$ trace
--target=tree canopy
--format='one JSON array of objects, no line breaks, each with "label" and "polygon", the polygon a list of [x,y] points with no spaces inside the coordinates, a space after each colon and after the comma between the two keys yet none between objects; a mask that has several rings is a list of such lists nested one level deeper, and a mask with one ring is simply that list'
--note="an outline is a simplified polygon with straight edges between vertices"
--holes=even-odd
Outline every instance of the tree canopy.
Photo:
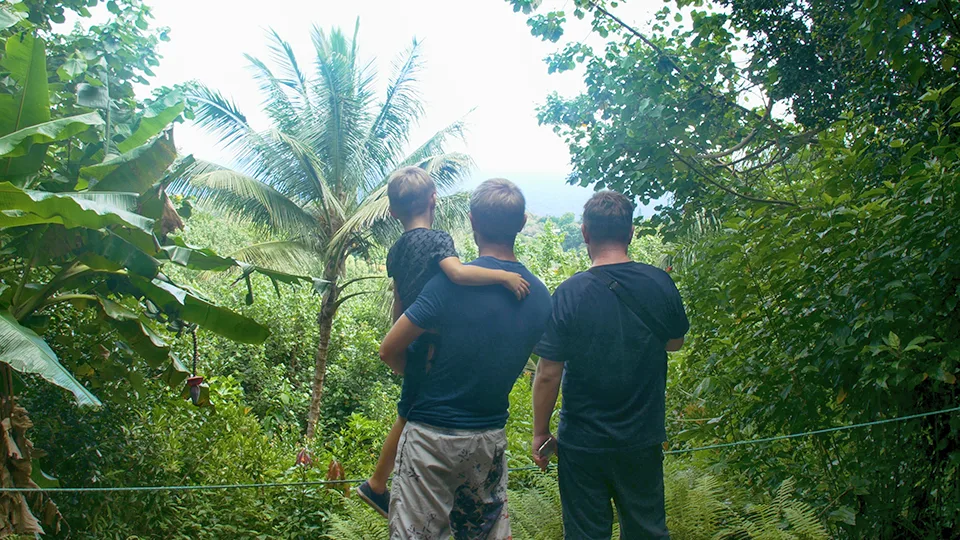
[{"label": "tree canopy", "polygon": [[[278,240],[246,246],[234,255],[275,268],[293,268],[305,273],[318,271],[327,283],[318,320],[320,338],[315,359],[312,403],[307,421],[307,438],[313,437],[320,410],[332,322],[339,307],[349,299],[369,291],[344,291],[358,280],[341,281],[348,255],[364,253],[376,245],[386,246],[399,227],[390,215],[385,183],[390,173],[401,166],[418,165],[431,175],[442,193],[451,190],[472,164],[468,155],[444,151],[449,139],[461,136],[462,122],[455,122],[411,149],[409,133],[424,111],[415,85],[422,66],[418,42],[399,55],[384,96],[376,97],[374,69],[359,57],[359,20],[351,36],[336,28],[328,32],[316,26],[312,32],[315,74],[304,73],[290,45],[274,32],[269,32],[272,68],[259,59],[248,56],[273,127],[264,131],[254,130],[240,111],[220,94],[199,84],[189,97],[196,102],[197,123],[218,136],[223,147],[232,153],[233,169],[207,163],[187,163],[174,187],[197,198],[199,204],[249,220],[282,236]],[[452,196],[439,199],[440,222],[449,225],[463,222],[466,214],[464,197]]]},{"label": "tree canopy", "polygon": [[[952,403],[960,364],[957,261],[959,89],[955,86],[958,29],[954,5],[947,2],[672,2],[658,12],[647,34],[627,25],[617,14],[618,2],[574,1],[573,16],[590,19],[595,32],[610,39],[601,51],[575,41],[547,59],[550,71],[582,69],[587,92],[575,97],[548,96],[538,116],[568,142],[574,168],[571,182],[621,190],[645,202],[668,196],[646,228],[676,242],[671,264],[695,322],[689,350],[676,370],[676,388],[690,393],[674,402],[679,440],[704,443],[799,432],[822,426],[945,408]],[[809,442],[795,452],[730,450],[717,458],[747,475],[750,482],[795,476],[799,487],[819,498],[831,523],[852,536],[942,535],[957,523],[958,424],[946,416],[889,429],[879,427],[861,436]],[[554,41],[562,39],[566,12],[536,13],[537,2],[512,1],[516,11],[528,11],[532,34]]]}]

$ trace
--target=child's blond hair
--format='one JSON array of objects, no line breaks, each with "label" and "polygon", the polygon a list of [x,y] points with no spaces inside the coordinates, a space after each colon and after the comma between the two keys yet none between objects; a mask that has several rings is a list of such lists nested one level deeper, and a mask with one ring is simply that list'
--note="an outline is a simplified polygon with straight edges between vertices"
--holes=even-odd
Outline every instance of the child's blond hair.
[{"label": "child's blond hair", "polygon": [[407,166],[399,169],[392,173],[388,180],[387,193],[391,210],[397,218],[403,221],[410,219],[427,211],[429,207],[430,196],[436,192],[436,187],[434,181],[424,169],[414,166]]}]

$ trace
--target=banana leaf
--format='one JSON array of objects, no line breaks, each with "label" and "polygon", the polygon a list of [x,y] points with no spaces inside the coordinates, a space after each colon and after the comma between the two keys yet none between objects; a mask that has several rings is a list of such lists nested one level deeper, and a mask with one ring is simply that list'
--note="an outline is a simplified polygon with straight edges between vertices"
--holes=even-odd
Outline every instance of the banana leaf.
[{"label": "banana leaf", "polygon": [[157,112],[151,111],[147,111],[141,119],[135,132],[116,146],[117,150],[122,154],[131,151],[140,146],[145,144],[152,138],[158,135],[185,110],[185,103],[182,100],[174,105]]},{"label": "banana leaf", "polygon": [[164,381],[170,388],[175,388],[182,384],[189,374],[189,370],[182,363],[174,353],[170,353],[169,355],[171,362],[160,376],[160,379]]},{"label": "banana leaf", "polygon": [[136,275],[128,275],[127,279],[130,285],[142,296],[150,300],[169,315],[197,324],[203,328],[235,341],[251,344],[259,344],[265,341],[270,334],[270,330],[253,319],[218,306],[199,297],[159,277],[150,280]]},{"label": "banana leaf", "polygon": [[31,126],[50,121],[50,108],[46,66],[45,44],[43,40],[35,37],[28,32],[14,39],[7,39],[5,45],[5,55],[2,65],[19,87],[19,93],[11,97],[12,110],[0,109],[0,127],[0,134],[6,135]]},{"label": "banana leaf", "polygon": [[32,145],[65,140],[93,126],[103,125],[103,121],[99,114],[95,112],[63,118],[30,126],[0,137],[0,157],[7,158],[19,157],[27,154]]},{"label": "banana leaf", "polygon": [[[6,41],[3,68],[17,84],[19,91],[14,94],[0,94],[0,136],[5,136],[29,127],[50,121],[50,108],[46,64],[45,45],[43,40],[26,33]],[[25,155],[0,159],[0,178],[9,179],[20,179],[39,170],[46,154],[46,144],[32,145]]]},{"label": "banana leaf", "polygon": [[23,326],[7,311],[0,311],[0,361],[7,363],[14,369],[23,373],[29,373],[38,375],[50,382],[73,393],[78,405],[100,406],[101,402],[67,371],[47,344],[33,331]]},{"label": "banana leaf", "polygon": [[108,299],[99,297],[100,310],[105,319],[120,335],[127,344],[152,367],[159,367],[165,361],[170,358],[170,349],[166,342],[147,325],[143,322],[138,314]]},{"label": "banana leaf", "polygon": [[204,271],[223,271],[238,267],[241,271],[241,275],[236,279],[235,283],[243,279],[248,279],[254,272],[267,277],[273,282],[276,288],[277,282],[292,284],[306,283],[312,285],[316,288],[328,283],[318,278],[283,272],[248,263],[231,257],[218,256],[213,250],[206,248],[199,248],[188,244],[179,237],[172,237],[173,244],[161,247],[160,260],[166,259],[178,265],[195,270]]},{"label": "banana leaf", "polygon": [[0,6],[0,30],[8,28],[16,24],[21,20],[26,17],[26,14],[12,11],[5,6]]},{"label": "banana leaf", "polygon": [[114,271],[124,268],[136,274],[149,278],[153,278],[159,273],[160,262],[148,255],[131,243],[109,231],[102,233],[98,231],[91,231],[86,236],[86,241],[81,249],[80,260],[92,268]]},{"label": "banana leaf", "polygon": [[128,210],[136,205],[136,195],[129,193],[58,193],[28,190],[24,190],[8,182],[0,182],[0,228],[12,227],[44,223],[54,223],[63,225],[68,228],[81,227],[92,229],[98,229],[113,225],[137,229],[152,236],[153,221]]},{"label": "banana leaf", "polygon": [[[122,154],[108,157],[103,163],[81,168],[80,173],[81,179],[89,185],[92,191],[123,191],[141,194],[145,192],[162,178],[166,170],[175,160],[177,153],[171,136],[159,136],[150,143],[137,147]],[[83,189],[83,181],[77,187]]]}]

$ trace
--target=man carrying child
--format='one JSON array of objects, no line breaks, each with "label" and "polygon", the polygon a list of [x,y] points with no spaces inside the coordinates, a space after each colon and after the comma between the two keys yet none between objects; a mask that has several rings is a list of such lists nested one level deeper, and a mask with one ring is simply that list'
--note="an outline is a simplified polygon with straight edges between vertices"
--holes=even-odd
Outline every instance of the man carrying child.
[{"label": "man carrying child", "polygon": [[[388,181],[388,194],[391,214],[401,222],[405,232],[389,251],[387,259],[387,273],[394,281],[393,320],[397,320],[406,308],[411,306],[427,282],[437,274],[443,273],[454,283],[462,285],[501,285],[513,293],[518,301],[527,295],[529,284],[521,275],[513,271],[461,264],[450,235],[445,232],[432,229],[436,205],[436,190],[434,182],[426,171],[418,167],[404,167],[393,173]],[[428,357],[440,338],[434,333],[426,333],[407,350],[406,364],[398,371],[405,374],[398,409],[398,418],[386,439],[374,475],[358,489],[359,496],[384,516],[388,514],[389,502],[387,480],[394,466],[398,441],[422,379],[427,370]]]},{"label": "man carrying child", "polygon": [[470,200],[471,221],[480,257],[463,267],[521,275],[530,295],[520,300],[511,285],[509,291],[497,286],[460,287],[446,275],[436,275],[423,288],[419,296],[397,320],[380,347],[382,361],[398,372],[406,372],[419,347],[407,348],[429,329],[437,332],[429,372],[420,378],[415,396],[406,412],[406,425],[402,427],[389,506],[391,538],[478,538],[501,540],[511,537],[506,500],[506,439],[504,428],[508,415],[508,395],[544,330],[551,309],[549,293],[543,284],[517,261],[514,251],[515,238],[525,223],[525,201],[519,189],[506,179],[487,180],[476,189]]}]

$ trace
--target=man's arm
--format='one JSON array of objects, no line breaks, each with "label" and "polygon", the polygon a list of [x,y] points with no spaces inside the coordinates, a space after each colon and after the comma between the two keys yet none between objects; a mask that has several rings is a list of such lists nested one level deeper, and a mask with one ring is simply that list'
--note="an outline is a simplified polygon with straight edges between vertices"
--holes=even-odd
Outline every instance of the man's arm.
[{"label": "man's arm", "polygon": [[426,331],[417,326],[405,315],[401,315],[385,337],[380,346],[379,353],[381,360],[398,374],[403,374],[405,368],[407,347]]},{"label": "man's arm", "polygon": [[665,348],[667,352],[675,352],[680,350],[684,343],[684,339],[682,336],[681,338],[671,339],[666,342]]},{"label": "man's arm", "polygon": [[462,264],[459,258],[450,256],[443,259],[439,262],[440,268],[454,284],[466,286],[502,285],[516,295],[518,299],[522,299],[529,294],[529,283],[519,274],[502,270],[484,268],[476,266]]},{"label": "man's arm", "polygon": [[392,316],[392,322],[395,323],[400,317],[403,314],[404,308],[397,289],[396,282],[394,281],[393,295]]},{"label": "man's arm", "polygon": [[550,431],[550,421],[559,393],[563,370],[563,363],[541,358],[538,363],[533,388],[534,431],[532,452],[534,460],[541,469],[545,471],[550,459],[539,456],[538,450],[552,435]]}]

